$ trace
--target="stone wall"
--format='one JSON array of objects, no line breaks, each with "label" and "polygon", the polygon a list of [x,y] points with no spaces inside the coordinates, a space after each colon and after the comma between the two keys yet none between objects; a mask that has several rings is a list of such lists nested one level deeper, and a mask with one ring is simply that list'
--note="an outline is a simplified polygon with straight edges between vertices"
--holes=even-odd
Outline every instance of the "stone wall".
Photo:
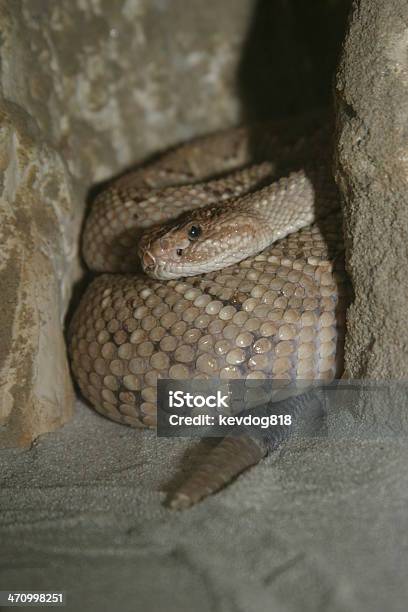
[{"label": "stone wall", "polygon": [[346,376],[388,379],[406,378],[408,374],[408,327],[407,323],[408,283],[407,279],[408,265],[407,233],[408,227],[408,142],[407,137],[408,115],[408,2],[404,0],[361,0],[354,5],[341,63],[338,71],[336,89],[338,126],[337,143],[337,178],[343,193],[347,260],[348,270],[354,286],[355,298],[348,314],[348,334],[346,344]]}]

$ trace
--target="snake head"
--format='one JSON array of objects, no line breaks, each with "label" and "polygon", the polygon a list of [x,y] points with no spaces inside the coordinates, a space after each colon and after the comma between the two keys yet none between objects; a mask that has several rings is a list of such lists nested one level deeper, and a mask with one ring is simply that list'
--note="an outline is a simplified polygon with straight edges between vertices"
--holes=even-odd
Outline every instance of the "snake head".
[{"label": "snake head", "polygon": [[175,220],[160,227],[153,228],[144,233],[139,244],[139,254],[144,271],[151,277],[162,280],[198,275],[226,267],[242,260],[260,250],[257,235],[259,231],[259,222],[249,214],[230,211],[228,205],[223,204],[222,208],[211,205],[187,213]]}]

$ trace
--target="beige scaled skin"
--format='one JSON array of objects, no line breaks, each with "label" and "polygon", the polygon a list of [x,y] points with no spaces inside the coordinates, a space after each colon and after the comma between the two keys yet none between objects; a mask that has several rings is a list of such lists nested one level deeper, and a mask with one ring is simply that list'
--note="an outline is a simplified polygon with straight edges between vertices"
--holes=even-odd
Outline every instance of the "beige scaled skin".
[{"label": "beige scaled skin", "polygon": [[[88,287],[69,325],[69,349],[73,373],[82,393],[99,412],[117,422],[136,427],[155,427],[157,422],[157,380],[161,378],[180,379],[273,379],[285,384],[298,380],[330,380],[342,374],[346,308],[350,299],[350,286],[345,272],[338,193],[330,171],[331,126],[318,115],[311,118],[236,129],[201,138],[171,150],[148,165],[134,170],[108,185],[94,200],[83,234],[83,255],[90,269],[101,273]],[[169,501],[172,508],[188,507],[223,486],[236,475],[259,460],[267,451],[245,435],[237,439],[226,438]],[[145,273],[138,272],[139,257]]]}]

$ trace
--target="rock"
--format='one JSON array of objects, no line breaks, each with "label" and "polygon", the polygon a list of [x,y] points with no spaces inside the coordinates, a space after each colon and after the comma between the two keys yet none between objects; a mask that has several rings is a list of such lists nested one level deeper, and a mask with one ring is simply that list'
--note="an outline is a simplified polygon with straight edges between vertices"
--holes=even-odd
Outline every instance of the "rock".
[{"label": "rock", "polygon": [[337,77],[336,92],[338,116],[337,151],[337,179],[343,194],[347,259],[347,266],[355,290],[355,298],[348,314],[348,333],[346,343],[346,376],[356,378],[406,378],[408,374],[408,326],[406,320],[408,297],[408,267],[407,234],[408,222],[408,159],[407,155],[408,95],[408,36],[406,26],[408,18],[408,2],[400,0],[360,0],[354,7]]}]

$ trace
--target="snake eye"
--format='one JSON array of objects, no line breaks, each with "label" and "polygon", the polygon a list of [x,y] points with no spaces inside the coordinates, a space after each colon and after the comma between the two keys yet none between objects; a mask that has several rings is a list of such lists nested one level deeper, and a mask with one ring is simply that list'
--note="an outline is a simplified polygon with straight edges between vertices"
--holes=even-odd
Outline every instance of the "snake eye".
[{"label": "snake eye", "polygon": [[189,230],[188,232],[188,236],[190,239],[194,239],[198,238],[201,234],[202,231],[200,226],[198,226],[192,225]]},{"label": "snake eye", "polygon": [[180,248],[176,250],[176,252],[177,256],[181,257],[183,252],[184,251]]}]

